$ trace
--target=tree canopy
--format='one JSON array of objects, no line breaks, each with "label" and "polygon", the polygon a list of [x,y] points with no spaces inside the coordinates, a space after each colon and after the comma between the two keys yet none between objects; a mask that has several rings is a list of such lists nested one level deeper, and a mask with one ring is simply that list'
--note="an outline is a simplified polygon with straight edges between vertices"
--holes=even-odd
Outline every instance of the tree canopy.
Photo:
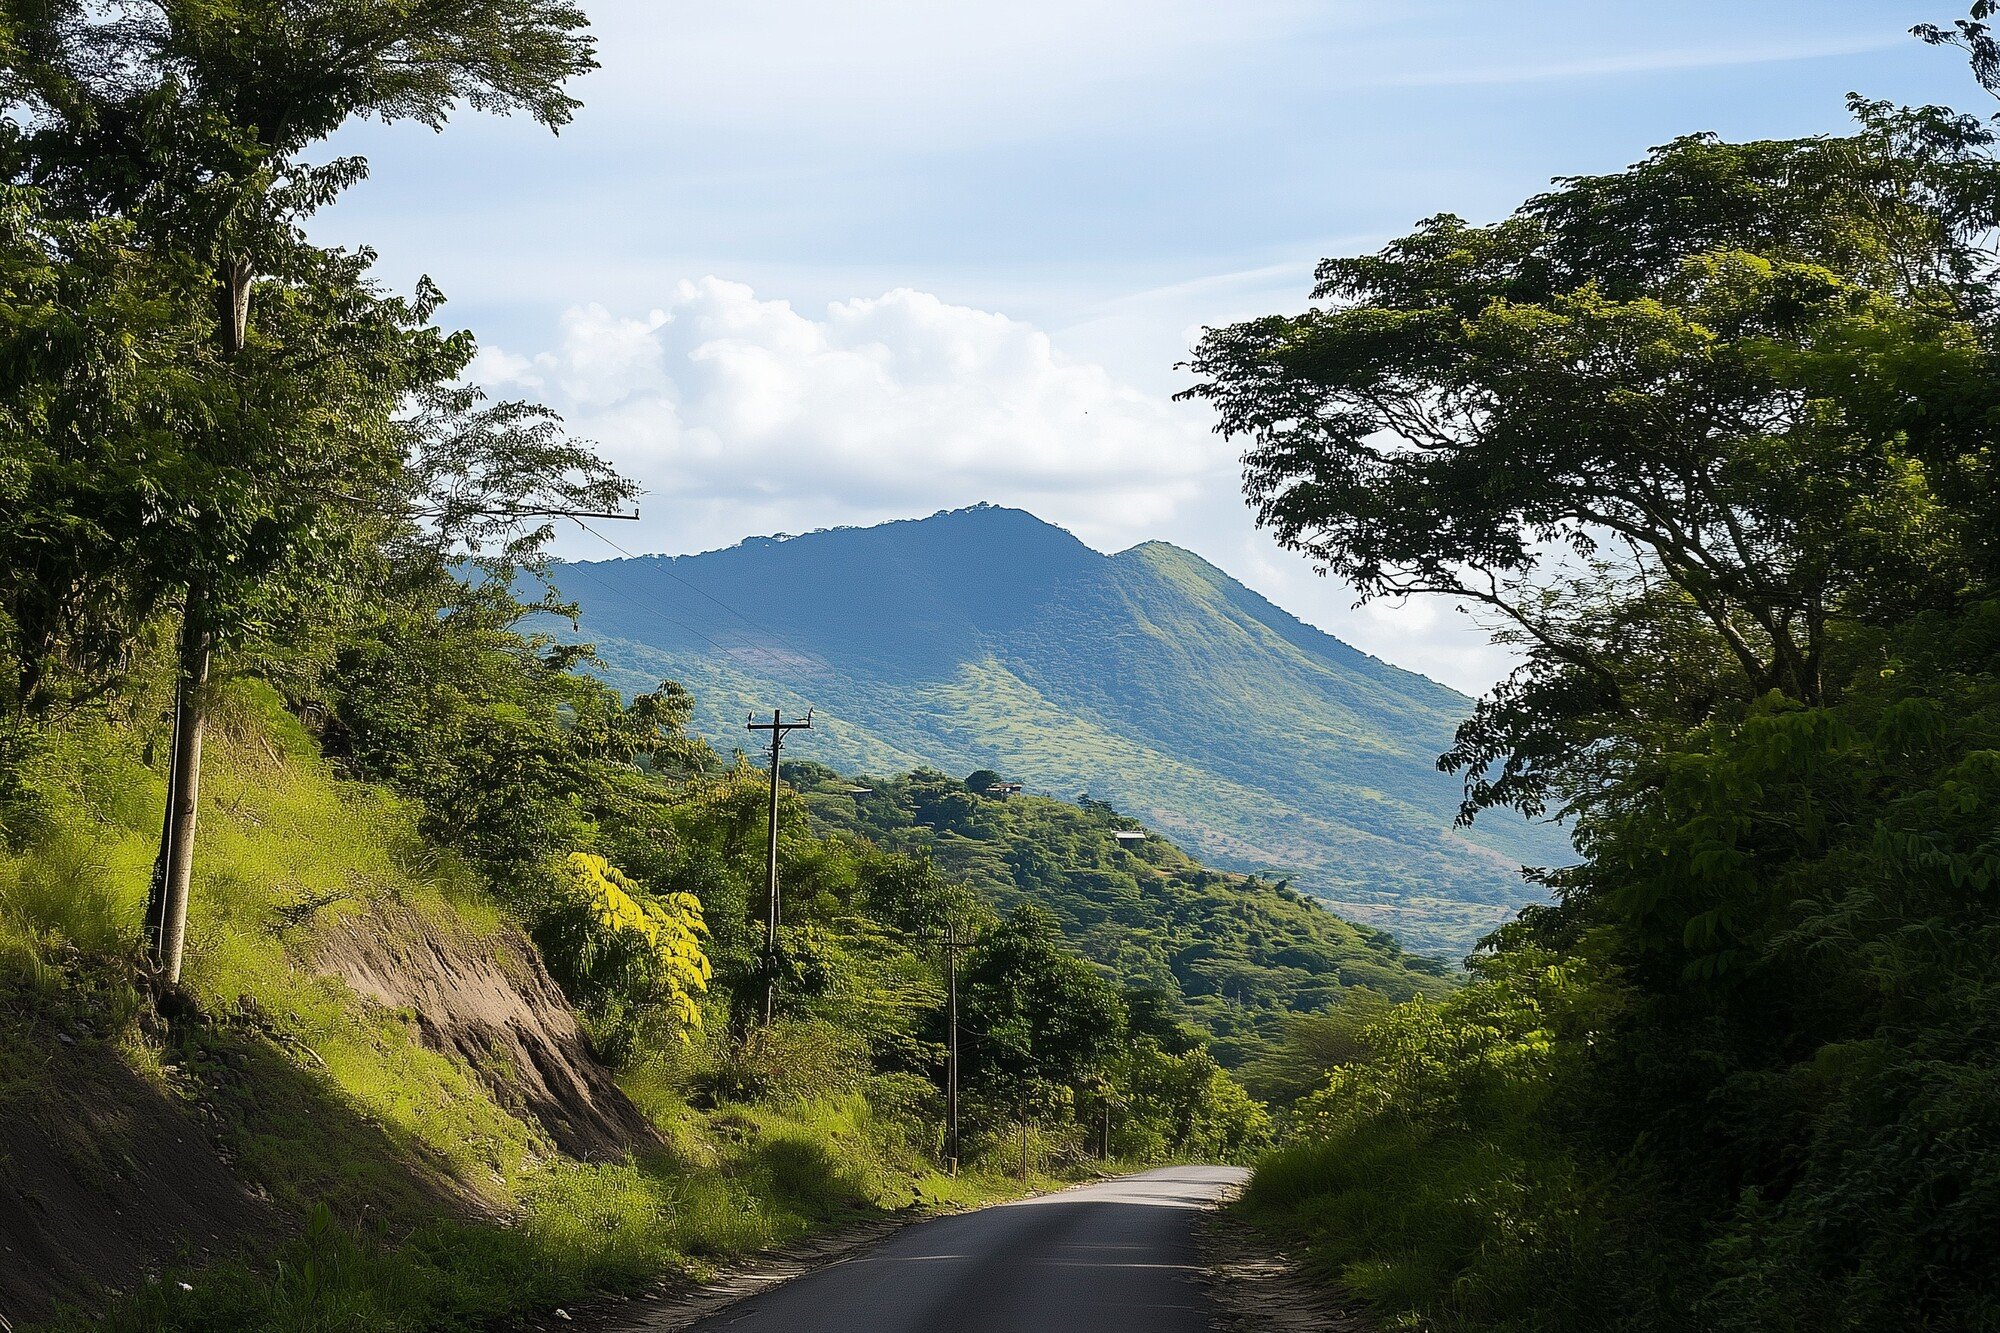
[{"label": "tree canopy", "polygon": [[1731,144],[1706,135],[1678,139],[1622,174],[1569,179],[1491,226],[1440,215],[1374,255],[1322,263],[1312,311],[1210,331],[1195,352],[1196,394],[1217,405],[1220,429],[1247,442],[1246,491],[1267,528],[1369,597],[1448,593],[1494,619],[1528,662],[1462,729],[1452,762],[1468,774],[1468,806],[1572,804],[1592,792],[1621,736],[1695,724],[1776,691],[1809,704],[1827,700],[1868,650],[1847,628],[1949,605],[1974,572],[1991,573],[1992,465],[1981,420],[1993,408],[1991,364],[1982,331],[1992,309],[1985,238],[2000,206],[1989,128],[1967,116],[1857,102],[1858,132],[1846,138]]}]

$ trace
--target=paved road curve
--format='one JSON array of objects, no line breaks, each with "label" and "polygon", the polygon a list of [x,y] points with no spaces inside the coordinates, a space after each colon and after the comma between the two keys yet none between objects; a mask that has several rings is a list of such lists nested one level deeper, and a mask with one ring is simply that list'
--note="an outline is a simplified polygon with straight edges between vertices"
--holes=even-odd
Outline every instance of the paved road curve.
[{"label": "paved road curve", "polygon": [[1169,1168],[908,1226],[872,1250],[726,1308],[695,1326],[697,1333],[1082,1333],[1205,1333],[1211,1322],[1191,1230],[1197,1211],[1246,1174],[1237,1168],[1198,1166]]}]

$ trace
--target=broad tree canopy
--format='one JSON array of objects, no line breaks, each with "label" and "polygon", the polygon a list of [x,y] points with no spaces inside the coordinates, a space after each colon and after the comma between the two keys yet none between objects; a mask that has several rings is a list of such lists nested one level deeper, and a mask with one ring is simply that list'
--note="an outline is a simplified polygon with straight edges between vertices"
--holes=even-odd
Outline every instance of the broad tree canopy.
[{"label": "broad tree canopy", "polygon": [[[1967,551],[1993,556],[1995,388],[1989,238],[2000,216],[2000,178],[1986,125],[1965,116],[1857,102],[1858,132],[1848,137],[1728,145],[1706,134],[1675,140],[1622,174],[1569,179],[1492,226],[1440,215],[1374,255],[1323,262],[1311,311],[1209,331],[1194,353],[1195,395],[1217,405],[1220,431],[1246,442],[1246,491],[1264,526],[1368,597],[1451,593],[1499,620],[1528,661],[1467,723],[1448,764],[1468,770],[1467,812],[1502,802],[1538,812],[1553,798],[1573,804],[1598,787],[1622,737],[1683,728],[1773,692],[1808,703],[1826,700],[1869,654],[1862,627],[1951,602],[1968,579]],[[1570,775],[1559,794],[1548,783],[1557,765]]]}]

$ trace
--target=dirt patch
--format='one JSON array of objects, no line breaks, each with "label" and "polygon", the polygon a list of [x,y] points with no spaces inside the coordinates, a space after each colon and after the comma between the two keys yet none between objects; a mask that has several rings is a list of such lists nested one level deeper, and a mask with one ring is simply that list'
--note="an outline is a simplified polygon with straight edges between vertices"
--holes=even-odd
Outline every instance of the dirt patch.
[{"label": "dirt patch", "polygon": [[168,1266],[199,1265],[276,1235],[284,1223],[277,1210],[239,1179],[202,1116],[141,1079],[101,1040],[46,1026],[29,1035],[28,1058],[40,1062],[33,1089],[0,1102],[0,1324],[44,1313],[58,1300],[94,1306],[107,1290],[129,1289]]},{"label": "dirt patch", "polygon": [[1271,1239],[1251,1226],[1227,1200],[1197,1221],[1196,1236],[1207,1272],[1210,1292],[1218,1311],[1217,1328],[1232,1333],[1378,1333],[1378,1326],[1358,1304],[1308,1278],[1288,1255],[1274,1248]]},{"label": "dirt patch", "polygon": [[512,928],[484,938],[427,917],[403,905],[384,903],[328,926],[312,956],[313,965],[379,1004],[411,1013],[427,1046],[463,1059],[508,1110],[542,1127],[562,1152],[584,1160],[616,1160],[633,1149],[661,1144],[657,1131],[597,1061],[572,1009],[528,940]]}]

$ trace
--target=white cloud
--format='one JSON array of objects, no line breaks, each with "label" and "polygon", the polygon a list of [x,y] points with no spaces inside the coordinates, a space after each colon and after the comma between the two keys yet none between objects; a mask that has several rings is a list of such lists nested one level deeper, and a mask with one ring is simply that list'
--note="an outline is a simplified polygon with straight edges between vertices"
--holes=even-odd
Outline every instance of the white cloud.
[{"label": "white cloud", "polygon": [[498,393],[532,392],[550,403],[648,489],[636,535],[651,548],[682,549],[733,542],[747,531],[725,516],[731,503],[754,503],[794,528],[875,519],[980,500],[1021,504],[1109,549],[1147,538],[1205,492],[1230,481],[1233,461],[1194,414],[1119,382],[1100,366],[1066,358],[1032,325],[907,289],[833,304],[818,318],[713,277],[678,285],[670,302],[639,319],[591,305],[563,314],[555,348],[534,357],[484,352],[473,373]]},{"label": "white cloud", "polygon": [[[829,304],[819,316],[758,296],[745,285],[711,277],[677,284],[669,301],[639,317],[587,304],[561,315],[552,349],[532,356],[488,348],[475,363],[472,376],[497,394],[544,400],[644,488],[640,523],[605,525],[603,537],[632,552],[689,552],[731,545],[745,536],[886,521],[984,501],[1026,508],[1107,552],[1157,537],[1194,549],[1296,614],[1370,652],[1472,692],[1505,671],[1506,661],[1466,619],[1433,602],[1353,608],[1353,595],[1256,531],[1239,495],[1236,449],[1210,432],[1206,411],[1130,385],[1091,361],[1072,357],[1031,324],[908,289]],[[616,553],[595,536],[565,536],[563,555],[598,559]]]}]

